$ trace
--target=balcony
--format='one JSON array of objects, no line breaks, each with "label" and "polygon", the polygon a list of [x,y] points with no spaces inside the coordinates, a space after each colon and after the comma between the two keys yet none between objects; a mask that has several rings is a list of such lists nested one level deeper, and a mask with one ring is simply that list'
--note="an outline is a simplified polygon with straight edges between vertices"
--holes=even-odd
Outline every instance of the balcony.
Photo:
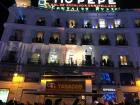
[{"label": "balcony", "polygon": [[116,85],[115,81],[100,81],[100,85],[102,86],[103,85],[114,85],[115,86]]},{"label": "balcony", "polygon": [[43,40],[45,39],[41,38],[34,37],[32,40],[33,43],[43,43],[45,41]]},{"label": "balcony", "polygon": [[20,38],[14,35],[12,35],[11,37],[10,35],[9,41],[22,41],[22,40],[21,36]]},{"label": "balcony", "polygon": [[15,23],[21,24],[25,24],[26,21],[24,19],[20,18],[18,19],[17,20],[16,18]]},{"label": "balcony", "polygon": [[65,43],[68,44],[76,44],[76,39],[74,38],[70,38],[72,39],[67,39]]},{"label": "balcony", "polygon": [[45,20],[40,20],[42,21],[37,21],[36,24],[38,26],[45,26],[46,24]]},{"label": "balcony", "polygon": [[114,63],[110,60],[105,61],[107,60],[101,60],[100,62],[100,66],[103,67],[114,67]]},{"label": "balcony", "polygon": [[99,45],[110,45],[110,40],[108,39],[105,40],[99,39]]},{"label": "balcony", "polygon": [[81,42],[82,45],[91,45],[92,43],[91,39],[82,39]]},{"label": "balcony", "polygon": [[127,64],[121,64],[123,63],[119,62],[119,67],[121,68],[130,67],[134,67],[133,63],[130,61],[128,62],[125,63]]},{"label": "balcony", "polygon": [[118,40],[120,41],[116,41],[116,46],[128,46],[128,42],[125,40]]},{"label": "balcony", "polygon": [[122,86],[136,86],[135,81],[131,80],[126,80],[128,81],[120,81]]},{"label": "balcony", "polygon": [[60,44],[62,42],[58,39],[60,38],[54,38],[50,37],[49,43],[54,44]]},{"label": "balcony", "polygon": [[27,64],[41,64],[41,59],[34,59],[28,58]]}]

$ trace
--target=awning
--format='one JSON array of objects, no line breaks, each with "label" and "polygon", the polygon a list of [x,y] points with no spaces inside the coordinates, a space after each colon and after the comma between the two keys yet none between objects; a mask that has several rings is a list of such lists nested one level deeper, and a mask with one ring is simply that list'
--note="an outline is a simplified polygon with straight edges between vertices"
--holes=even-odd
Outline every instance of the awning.
[{"label": "awning", "polygon": [[73,92],[69,93],[71,92],[41,92],[35,91],[37,92],[25,92],[25,94],[29,94],[40,95],[59,95],[72,96],[81,96],[82,95],[87,96],[91,96],[100,95],[98,96],[103,95],[103,93],[99,93],[85,92],[77,92],[71,93]]}]

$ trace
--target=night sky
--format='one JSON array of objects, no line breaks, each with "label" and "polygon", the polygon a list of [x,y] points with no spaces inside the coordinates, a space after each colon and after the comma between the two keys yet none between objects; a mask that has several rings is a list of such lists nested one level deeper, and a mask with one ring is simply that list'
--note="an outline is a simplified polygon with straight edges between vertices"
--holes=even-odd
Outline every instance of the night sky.
[{"label": "night sky", "polygon": [[[15,4],[15,0],[0,0],[0,37],[2,35],[3,29],[3,23],[7,20],[8,14],[8,7],[12,5],[14,2]],[[140,0],[116,0],[116,1],[118,5],[118,7],[125,9],[140,8]],[[38,0],[30,0],[32,1],[32,5],[35,6],[37,6]]]}]

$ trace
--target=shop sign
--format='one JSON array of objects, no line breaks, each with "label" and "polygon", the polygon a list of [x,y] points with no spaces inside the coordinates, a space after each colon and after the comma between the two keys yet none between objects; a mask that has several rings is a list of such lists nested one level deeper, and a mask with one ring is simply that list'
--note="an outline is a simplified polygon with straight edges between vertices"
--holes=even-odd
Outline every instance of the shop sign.
[{"label": "shop sign", "polygon": [[116,91],[116,89],[110,88],[103,88],[103,91],[107,91],[112,92]]},{"label": "shop sign", "polygon": [[83,81],[52,81],[50,82],[46,82],[46,91],[51,92],[49,91],[56,92],[84,92],[85,90],[85,82]]},{"label": "shop sign", "polygon": [[101,12],[108,11],[116,11],[120,9],[116,6],[117,2],[116,4],[115,0],[39,0],[38,5],[39,7],[44,8],[50,9],[53,10],[71,11],[103,11]]}]

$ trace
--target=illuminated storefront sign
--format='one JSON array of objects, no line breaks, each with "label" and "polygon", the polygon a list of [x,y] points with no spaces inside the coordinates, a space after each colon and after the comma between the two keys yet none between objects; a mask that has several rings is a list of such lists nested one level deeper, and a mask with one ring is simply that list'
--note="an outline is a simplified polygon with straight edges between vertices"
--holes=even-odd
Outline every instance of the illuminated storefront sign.
[{"label": "illuminated storefront sign", "polygon": [[9,93],[9,89],[0,89],[0,100],[3,102],[7,102],[7,100]]},{"label": "illuminated storefront sign", "polygon": [[58,92],[84,92],[85,90],[85,82],[83,81],[49,81],[51,82],[46,82],[46,91],[51,92],[49,91]]},{"label": "illuminated storefront sign", "polygon": [[120,8],[117,8],[116,3],[114,0],[76,0],[78,1],[74,0],[39,0],[38,5],[40,7],[49,9],[54,10],[70,11],[116,11]]}]

